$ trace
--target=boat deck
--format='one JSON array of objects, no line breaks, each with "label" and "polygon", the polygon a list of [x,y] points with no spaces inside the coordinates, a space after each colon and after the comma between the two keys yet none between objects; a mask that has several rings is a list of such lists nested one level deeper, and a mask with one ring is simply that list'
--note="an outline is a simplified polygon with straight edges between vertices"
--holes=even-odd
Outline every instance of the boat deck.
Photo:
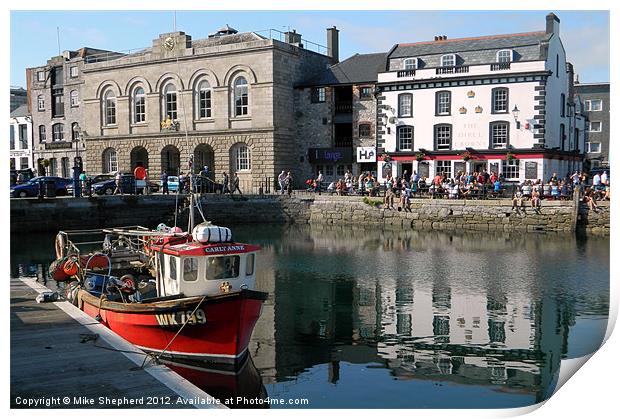
[{"label": "boat deck", "polygon": [[10,279],[11,368],[10,375],[12,408],[158,408],[220,408],[224,406],[214,404],[210,396],[165,366],[148,362],[141,368],[145,354],[67,302],[37,303],[35,299],[39,292],[46,291],[45,287],[31,279]]}]

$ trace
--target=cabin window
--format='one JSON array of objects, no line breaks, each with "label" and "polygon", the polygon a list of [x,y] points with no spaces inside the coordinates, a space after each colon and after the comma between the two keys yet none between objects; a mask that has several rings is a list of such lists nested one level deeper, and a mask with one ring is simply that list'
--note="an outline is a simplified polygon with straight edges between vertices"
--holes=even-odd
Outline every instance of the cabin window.
[{"label": "cabin window", "polygon": [[171,257],[170,257],[168,261],[169,265],[169,278],[176,281],[177,279],[177,272],[176,259]]},{"label": "cabin window", "polygon": [[183,280],[187,282],[193,282],[197,281],[198,277],[198,259],[192,257],[188,258],[183,258]]},{"label": "cabin window", "polygon": [[240,256],[223,256],[221,257],[212,257],[208,259],[206,276],[208,280],[213,280],[235,278],[239,276]]},{"label": "cabin window", "polygon": [[255,253],[248,254],[246,261],[246,276],[250,276],[254,274],[254,269],[255,255]]}]

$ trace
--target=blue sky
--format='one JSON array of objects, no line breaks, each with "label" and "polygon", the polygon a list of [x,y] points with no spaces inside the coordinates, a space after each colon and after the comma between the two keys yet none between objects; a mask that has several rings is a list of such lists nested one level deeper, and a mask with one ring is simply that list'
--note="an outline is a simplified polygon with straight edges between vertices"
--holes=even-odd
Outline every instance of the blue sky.
[{"label": "blue sky", "polygon": [[[340,60],[354,54],[385,51],[396,43],[432,40],[434,35],[445,35],[452,38],[544,30],[546,11],[285,11],[177,11],[176,16],[177,28],[197,39],[203,38],[226,23],[240,31],[255,31],[272,28],[280,30],[295,29],[306,39],[325,45],[325,28],[335,25],[340,29]],[[48,58],[58,54],[56,27],[60,27],[60,50],[74,50],[84,46],[120,51],[146,47],[161,33],[172,31],[174,13],[170,11],[123,11],[11,11],[11,85],[25,86],[25,68],[44,64]],[[581,82],[609,81],[609,13],[605,11],[556,11],[561,20],[561,36],[570,61],[574,64]]]}]

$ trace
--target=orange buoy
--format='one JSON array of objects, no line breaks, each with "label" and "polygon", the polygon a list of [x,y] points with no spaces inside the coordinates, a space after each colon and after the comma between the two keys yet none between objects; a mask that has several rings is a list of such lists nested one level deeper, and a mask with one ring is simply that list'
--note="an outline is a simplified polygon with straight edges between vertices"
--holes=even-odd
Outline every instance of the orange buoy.
[{"label": "orange buoy", "polygon": [[71,276],[75,276],[78,272],[78,265],[76,260],[74,259],[69,259],[64,263],[63,267],[63,271],[66,275]]}]

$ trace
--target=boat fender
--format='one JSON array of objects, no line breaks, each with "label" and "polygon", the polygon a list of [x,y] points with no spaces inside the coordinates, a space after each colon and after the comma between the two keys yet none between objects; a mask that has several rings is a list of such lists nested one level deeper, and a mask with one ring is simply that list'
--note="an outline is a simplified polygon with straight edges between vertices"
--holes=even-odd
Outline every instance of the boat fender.
[{"label": "boat fender", "polygon": [[61,233],[58,233],[55,240],[55,245],[56,257],[57,259],[61,259],[65,257],[66,255],[66,245],[67,247],[66,239],[65,235]]},{"label": "boat fender", "polygon": [[63,267],[66,259],[59,259],[61,260],[56,260],[51,263],[48,271],[50,278],[58,282],[63,282],[69,279],[69,276],[65,273]]},{"label": "boat fender", "polygon": [[74,258],[69,258],[64,262],[63,267],[63,272],[70,277],[75,276],[78,272],[78,261]]},{"label": "boat fender", "polygon": [[78,301],[78,296],[80,287],[78,282],[72,282],[67,289],[66,298],[71,304],[77,307],[79,306]]},{"label": "boat fender", "polygon": [[132,294],[136,292],[136,281],[133,275],[129,274],[124,274],[120,279],[121,282],[120,291],[127,294]]}]

